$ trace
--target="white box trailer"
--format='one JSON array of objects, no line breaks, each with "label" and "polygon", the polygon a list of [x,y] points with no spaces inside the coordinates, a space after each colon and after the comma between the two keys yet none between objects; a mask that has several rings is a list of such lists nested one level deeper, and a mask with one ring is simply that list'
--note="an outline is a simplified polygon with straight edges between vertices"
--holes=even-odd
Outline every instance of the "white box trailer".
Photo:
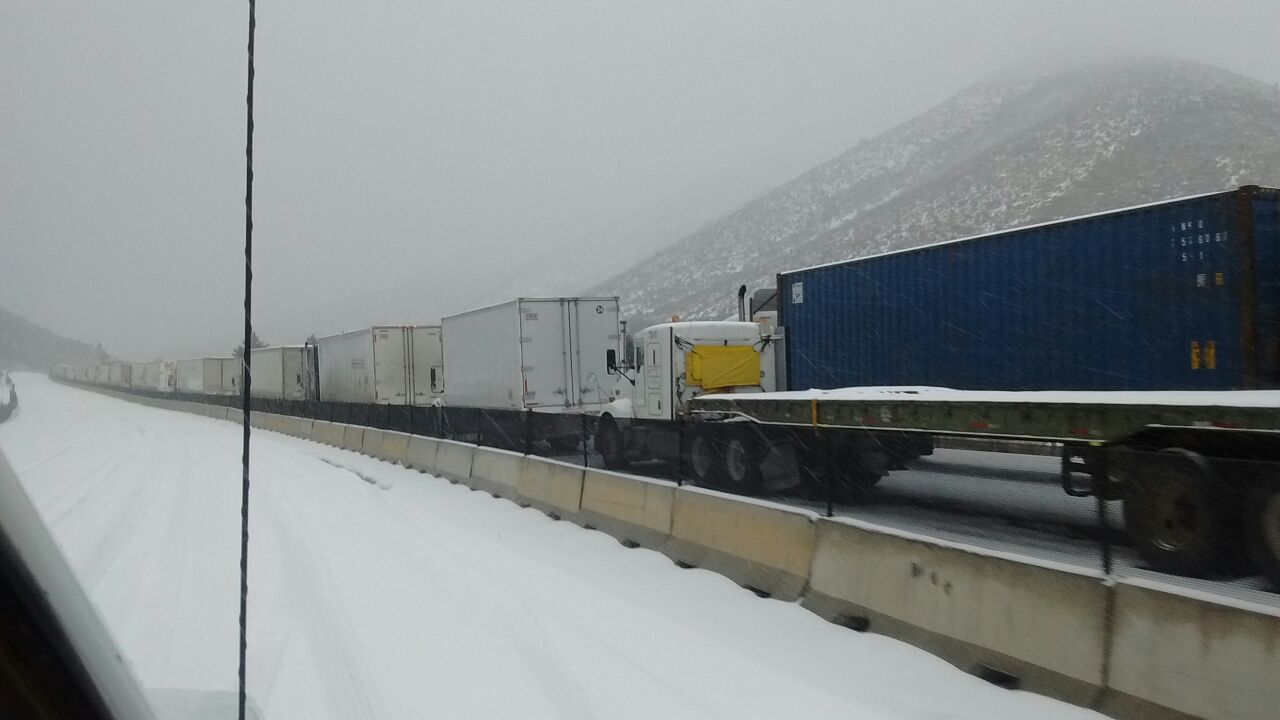
[{"label": "white box trailer", "polygon": [[292,400],[306,400],[312,398],[315,385],[313,357],[313,347],[300,346],[281,346],[255,349],[251,351],[251,364],[252,382],[250,390],[252,397]]},{"label": "white box trailer", "polygon": [[167,392],[173,392],[175,385],[176,363],[169,361],[152,361],[144,364],[144,379],[142,387],[148,390]]},{"label": "white box trailer", "polygon": [[129,387],[130,383],[131,367],[130,363],[116,361],[109,364],[108,369],[108,381],[112,386]]},{"label": "white box trailer", "polygon": [[242,359],[235,357],[218,358],[220,373],[220,394],[239,395],[241,391]]},{"label": "white box trailer", "polygon": [[413,405],[431,405],[444,398],[445,384],[442,329],[440,325],[418,325],[411,328],[411,333],[413,380]]},{"label": "white box trailer", "polygon": [[176,388],[178,392],[202,394],[221,394],[222,370],[220,358],[195,358],[178,361],[176,369]]},{"label": "white box trailer", "polygon": [[409,404],[428,405],[441,395],[443,380],[443,365],[439,326],[397,326],[373,327],[318,339],[316,343],[319,369],[319,397],[325,401],[400,405]]},{"label": "white box trailer", "polygon": [[550,412],[577,412],[593,410],[609,402],[615,379],[608,375],[607,353],[620,351],[619,306],[617,297],[573,297],[569,298],[524,298],[444,318],[442,324],[446,400],[450,406],[496,408]]},{"label": "white box trailer", "polygon": [[135,388],[145,388],[145,371],[146,363],[142,362],[130,362],[130,377],[129,386]]}]

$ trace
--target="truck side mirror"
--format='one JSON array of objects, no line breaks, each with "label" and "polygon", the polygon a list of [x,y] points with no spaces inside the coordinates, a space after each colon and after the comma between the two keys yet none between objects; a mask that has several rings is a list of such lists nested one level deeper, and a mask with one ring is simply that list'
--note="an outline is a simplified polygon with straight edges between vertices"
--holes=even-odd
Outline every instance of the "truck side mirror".
[{"label": "truck side mirror", "polygon": [[608,349],[606,352],[606,366],[608,374],[618,374],[617,358],[617,354],[615,349]]}]

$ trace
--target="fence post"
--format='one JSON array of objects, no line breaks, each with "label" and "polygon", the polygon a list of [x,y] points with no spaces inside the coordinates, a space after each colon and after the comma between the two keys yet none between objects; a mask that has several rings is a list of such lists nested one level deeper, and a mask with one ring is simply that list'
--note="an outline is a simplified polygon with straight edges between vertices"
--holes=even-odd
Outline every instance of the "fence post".
[{"label": "fence post", "polygon": [[820,467],[826,481],[826,516],[831,518],[834,514],[833,510],[835,487],[835,478],[832,471],[830,438],[828,433],[815,428],[815,435],[820,447],[821,460]]},{"label": "fence post", "polygon": [[1097,467],[1093,476],[1095,485],[1094,490],[1097,503],[1097,510],[1102,558],[1102,567],[1105,575],[1110,576],[1113,563],[1111,542],[1107,512],[1107,502],[1103,489],[1109,481],[1109,461],[1110,451],[1104,448],[1097,455]]},{"label": "fence post", "polygon": [[583,464],[584,468],[589,467],[588,452],[588,427],[587,416],[584,412],[580,414],[581,422],[581,440]]},{"label": "fence post", "polygon": [[678,486],[683,486],[685,450],[685,420],[683,415],[679,415],[677,420],[678,436],[676,470],[676,481]]},{"label": "fence post", "polygon": [[483,432],[484,410],[483,408],[477,408],[476,439],[476,445],[479,446],[483,444]]}]

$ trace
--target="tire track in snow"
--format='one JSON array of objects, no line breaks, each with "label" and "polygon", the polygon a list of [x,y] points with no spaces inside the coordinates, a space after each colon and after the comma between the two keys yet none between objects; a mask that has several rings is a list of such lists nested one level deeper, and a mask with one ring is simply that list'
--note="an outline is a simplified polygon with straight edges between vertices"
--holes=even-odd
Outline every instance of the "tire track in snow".
[{"label": "tire track in snow", "polygon": [[[574,617],[547,604],[508,579],[505,573],[484,561],[481,554],[459,550],[419,518],[409,514],[395,497],[373,496],[374,500],[384,508],[389,516],[427,544],[446,553],[456,572],[450,575],[454,592],[460,596],[472,597],[489,609],[485,614],[498,620],[507,631],[506,636],[534,674],[545,681],[546,696],[565,712],[578,717],[597,717],[586,689],[575,679],[578,673],[557,652],[543,620],[539,616],[549,617],[587,643],[597,647],[624,665],[681,698],[685,707],[698,708],[698,717],[719,717],[719,712],[690,689],[672,684],[653,669],[638,661],[628,651],[595,635]],[[504,590],[503,597],[518,599],[505,604],[490,599],[493,585]],[[643,607],[637,606],[638,611],[657,616]],[[534,512],[523,509],[514,509],[518,512]],[[474,581],[474,577],[483,578],[483,582]],[[528,622],[518,622],[522,616]],[[490,498],[496,502],[508,501]]]},{"label": "tire track in snow", "polygon": [[324,674],[331,707],[340,708],[336,718],[374,718],[382,716],[375,709],[368,682],[360,669],[363,663],[355,632],[348,615],[348,609],[342,606],[333,579],[307,546],[298,525],[303,521],[300,509],[278,482],[260,483],[256,486],[265,490],[257,496],[271,503],[259,512],[265,515],[290,563],[288,567],[279,569],[289,578],[283,585],[300,614],[292,631],[301,628],[318,655],[316,668]]}]

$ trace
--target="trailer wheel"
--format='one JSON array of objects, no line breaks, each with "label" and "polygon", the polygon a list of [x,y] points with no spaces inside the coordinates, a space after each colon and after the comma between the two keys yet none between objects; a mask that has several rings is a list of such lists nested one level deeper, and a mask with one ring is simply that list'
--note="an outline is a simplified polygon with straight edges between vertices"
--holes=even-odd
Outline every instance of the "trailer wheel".
[{"label": "trailer wheel", "polygon": [[594,437],[595,450],[601,455],[606,468],[613,470],[618,470],[626,468],[628,463],[625,454],[625,450],[622,433],[612,421],[605,420],[601,423]]},{"label": "trailer wheel", "polygon": [[761,463],[764,455],[758,444],[753,444],[740,435],[734,435],[725,443],[724,458],[725,478],[732,489],[741,492],[753,492],[758,490],[762,481]]},{"label": "trailer wheel", "polygon": [[719,480],[723,467],[723,460],[715,442],[705,431],[695,432],[689,444],[688,457],[689,466],[695,477],[701,484],[713,484]]},{"label": "trailer wheel", "polygon": [[1187,576],[1204,576],[1219,567],[1227,546],[1227,519],[1223,497],[1216,491],[1213,472],[1208,462],[1199,454],[1181,449],[1167,449],[1149,455],[1142,464],[1133,467],[1124,502],[1124,518],[1130,536],[1143,559],[1157,570]]},{"label": "trailer wheel", "polygon": [[1250,545],[1251,553],[1256,564],[1262,571],[1275,589],[1280,590],[1280,481],[1274,481],[1262,487],[1254,504],[1256,510],[1252,522]]}]

